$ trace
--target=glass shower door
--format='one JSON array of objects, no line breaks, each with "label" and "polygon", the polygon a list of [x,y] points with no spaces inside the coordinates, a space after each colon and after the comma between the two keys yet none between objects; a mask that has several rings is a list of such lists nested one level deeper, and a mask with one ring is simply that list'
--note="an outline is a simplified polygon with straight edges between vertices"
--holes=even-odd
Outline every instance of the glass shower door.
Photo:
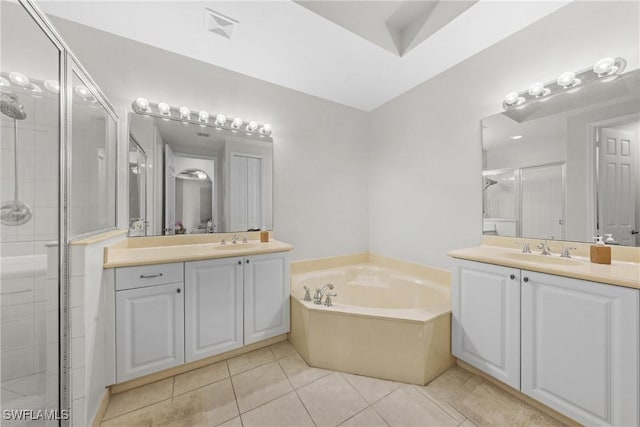
[{"label": "glass shower door", "polygon": [[60,172],[60,71],[61,51],[21,5],[15,2],[2,0],[0,4],[0,166],[0,202],[2,206],[0,232],[0,408],[0,426],[57,425],[66,415],[59,411],[59,312]]}]

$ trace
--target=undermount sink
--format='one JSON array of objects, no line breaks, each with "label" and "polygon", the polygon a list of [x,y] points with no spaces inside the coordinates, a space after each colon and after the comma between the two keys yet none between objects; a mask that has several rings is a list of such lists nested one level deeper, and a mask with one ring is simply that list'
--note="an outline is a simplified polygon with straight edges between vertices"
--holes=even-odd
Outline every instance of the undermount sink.
[{"label": "undermount sink", "polygon": [[567,266],[574,265],[582,265],[583,263],[579,261],[573,259],[560,257],[556,255],[543,255],[523,253],[506,253],[501,256],[520,261],[532,262],[544,264],[567,265]]},{"label": "undermount sink", "polygon": [[216,250],[237,250],[248,249],[253,248],[257,246],[257,244],[249,243],[239,243],[235,244],[231,243],[229,243],[225,245],[220,245],[215,247]]}]

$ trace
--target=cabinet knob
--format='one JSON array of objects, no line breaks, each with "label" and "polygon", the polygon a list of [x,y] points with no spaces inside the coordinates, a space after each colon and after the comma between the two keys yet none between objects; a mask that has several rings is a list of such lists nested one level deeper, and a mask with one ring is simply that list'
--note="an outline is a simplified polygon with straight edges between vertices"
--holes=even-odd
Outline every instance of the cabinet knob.
[{"label": "cabinet knob", "polygon": [[179,288],[178,287],[176,292],[179,293],[177,294],[181,293],[181,289]]},{"label": "cabinet knob", "polygon": [[511,274],[510,277],[511,280],[514,280],[516,276],[513,274]]},{"label": "cabinet knob", "polygon": [[248,258],[246,261],[247,265],[250,261]]},{"label": "cabinet knob", "polygon": [[523,281],[525,282],[525,283],[529,281],[529,278],[528,277],[524,277]]},{"label": "cabinet knob", "polygon": [[242,263],[242,262],[240,259],[238,262],[238,265],[241,265]]}]

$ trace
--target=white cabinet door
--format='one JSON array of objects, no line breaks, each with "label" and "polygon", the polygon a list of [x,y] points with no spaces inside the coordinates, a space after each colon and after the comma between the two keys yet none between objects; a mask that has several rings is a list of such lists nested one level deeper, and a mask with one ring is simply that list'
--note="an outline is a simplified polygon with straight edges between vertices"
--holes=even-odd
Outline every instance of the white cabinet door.
[{"label": "white cabinet door", "polygon": [[237,348],[243,346],[243,257],[238,257],[190,262],[185,262],[185,354],[186,362],[190,362]]},{"label": "white cabinet door", "polygon": [[460,359],[517,389],[520,387],[520,270],[511,268],[455,259],[452,280],[452,353]]},{"label": "white cabinet door", "polygon": [[522,391],[537,400],[586,425],[604,425],[635,426],[639,425],[638,347],[639,343],[639,290],[526,271],[522,272]]},{"label": "white cabinet door", "polygon": [[281,334],[289,332],[290,319],[289,312],[290,306],[289,300],[290,290],[289,267],[289,252],[277,253],[245,257],[244,284],[244,341],[245,345],[272,337]]},{"label": "white cabinet door", "polygon": [[116,348],[117,381],[120,382],[182,364],[184,359],[183,283],[174,283],[120,291],[116,292]]}]

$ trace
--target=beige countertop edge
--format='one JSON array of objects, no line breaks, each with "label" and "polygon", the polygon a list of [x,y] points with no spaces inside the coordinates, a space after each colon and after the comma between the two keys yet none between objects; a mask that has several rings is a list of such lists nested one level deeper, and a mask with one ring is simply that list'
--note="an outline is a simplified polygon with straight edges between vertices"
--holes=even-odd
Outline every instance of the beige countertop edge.
[{"label": "beige countertop edge", "polygon": [[[291,245],[282,242],[270,241],[268,247],[245,249],[239,249],[236,251],[228,251],[216,253],[214,248],[211,252],[204,253],[200,252],[196,253],[189,253],[187,249],[182,254],[170,253],[165,254],[157,252],[166,252],[172,249],[175,250],[180,248],[179,246],[169,247],[128,249],[112,250],[105,254],[105,258],[104,269],[123,267],[142,266],[178,262],[237,257],[290,251],[294,249]],[[186,249],[189,245],[184,245],[182,249]]]},{"label": "beige countertop edge", "polygon": [[69,244],[73,246],[80,245],[91,245],[117,236],[124,235],[128,233],[128,229],[117,229],[85,237],[70,241]]},{"label": "beige countertop edge", "polygon": [[[513,260],[500,257],[499,252],[508,252],[503,247],[489,247],[481,246],[451,251],[446,254],[451,257],[455,258],[486,263],[567,277],[637,289],[640,289],[640,264],[628,262],[615,262],[609,265],[586,263],[580,266],[570,266],[542,265],[538,263]],[[585,268],[601,268],[602,272],[584,271]],[[631,277],[635,272],[639,273],[637,279]]]}]

